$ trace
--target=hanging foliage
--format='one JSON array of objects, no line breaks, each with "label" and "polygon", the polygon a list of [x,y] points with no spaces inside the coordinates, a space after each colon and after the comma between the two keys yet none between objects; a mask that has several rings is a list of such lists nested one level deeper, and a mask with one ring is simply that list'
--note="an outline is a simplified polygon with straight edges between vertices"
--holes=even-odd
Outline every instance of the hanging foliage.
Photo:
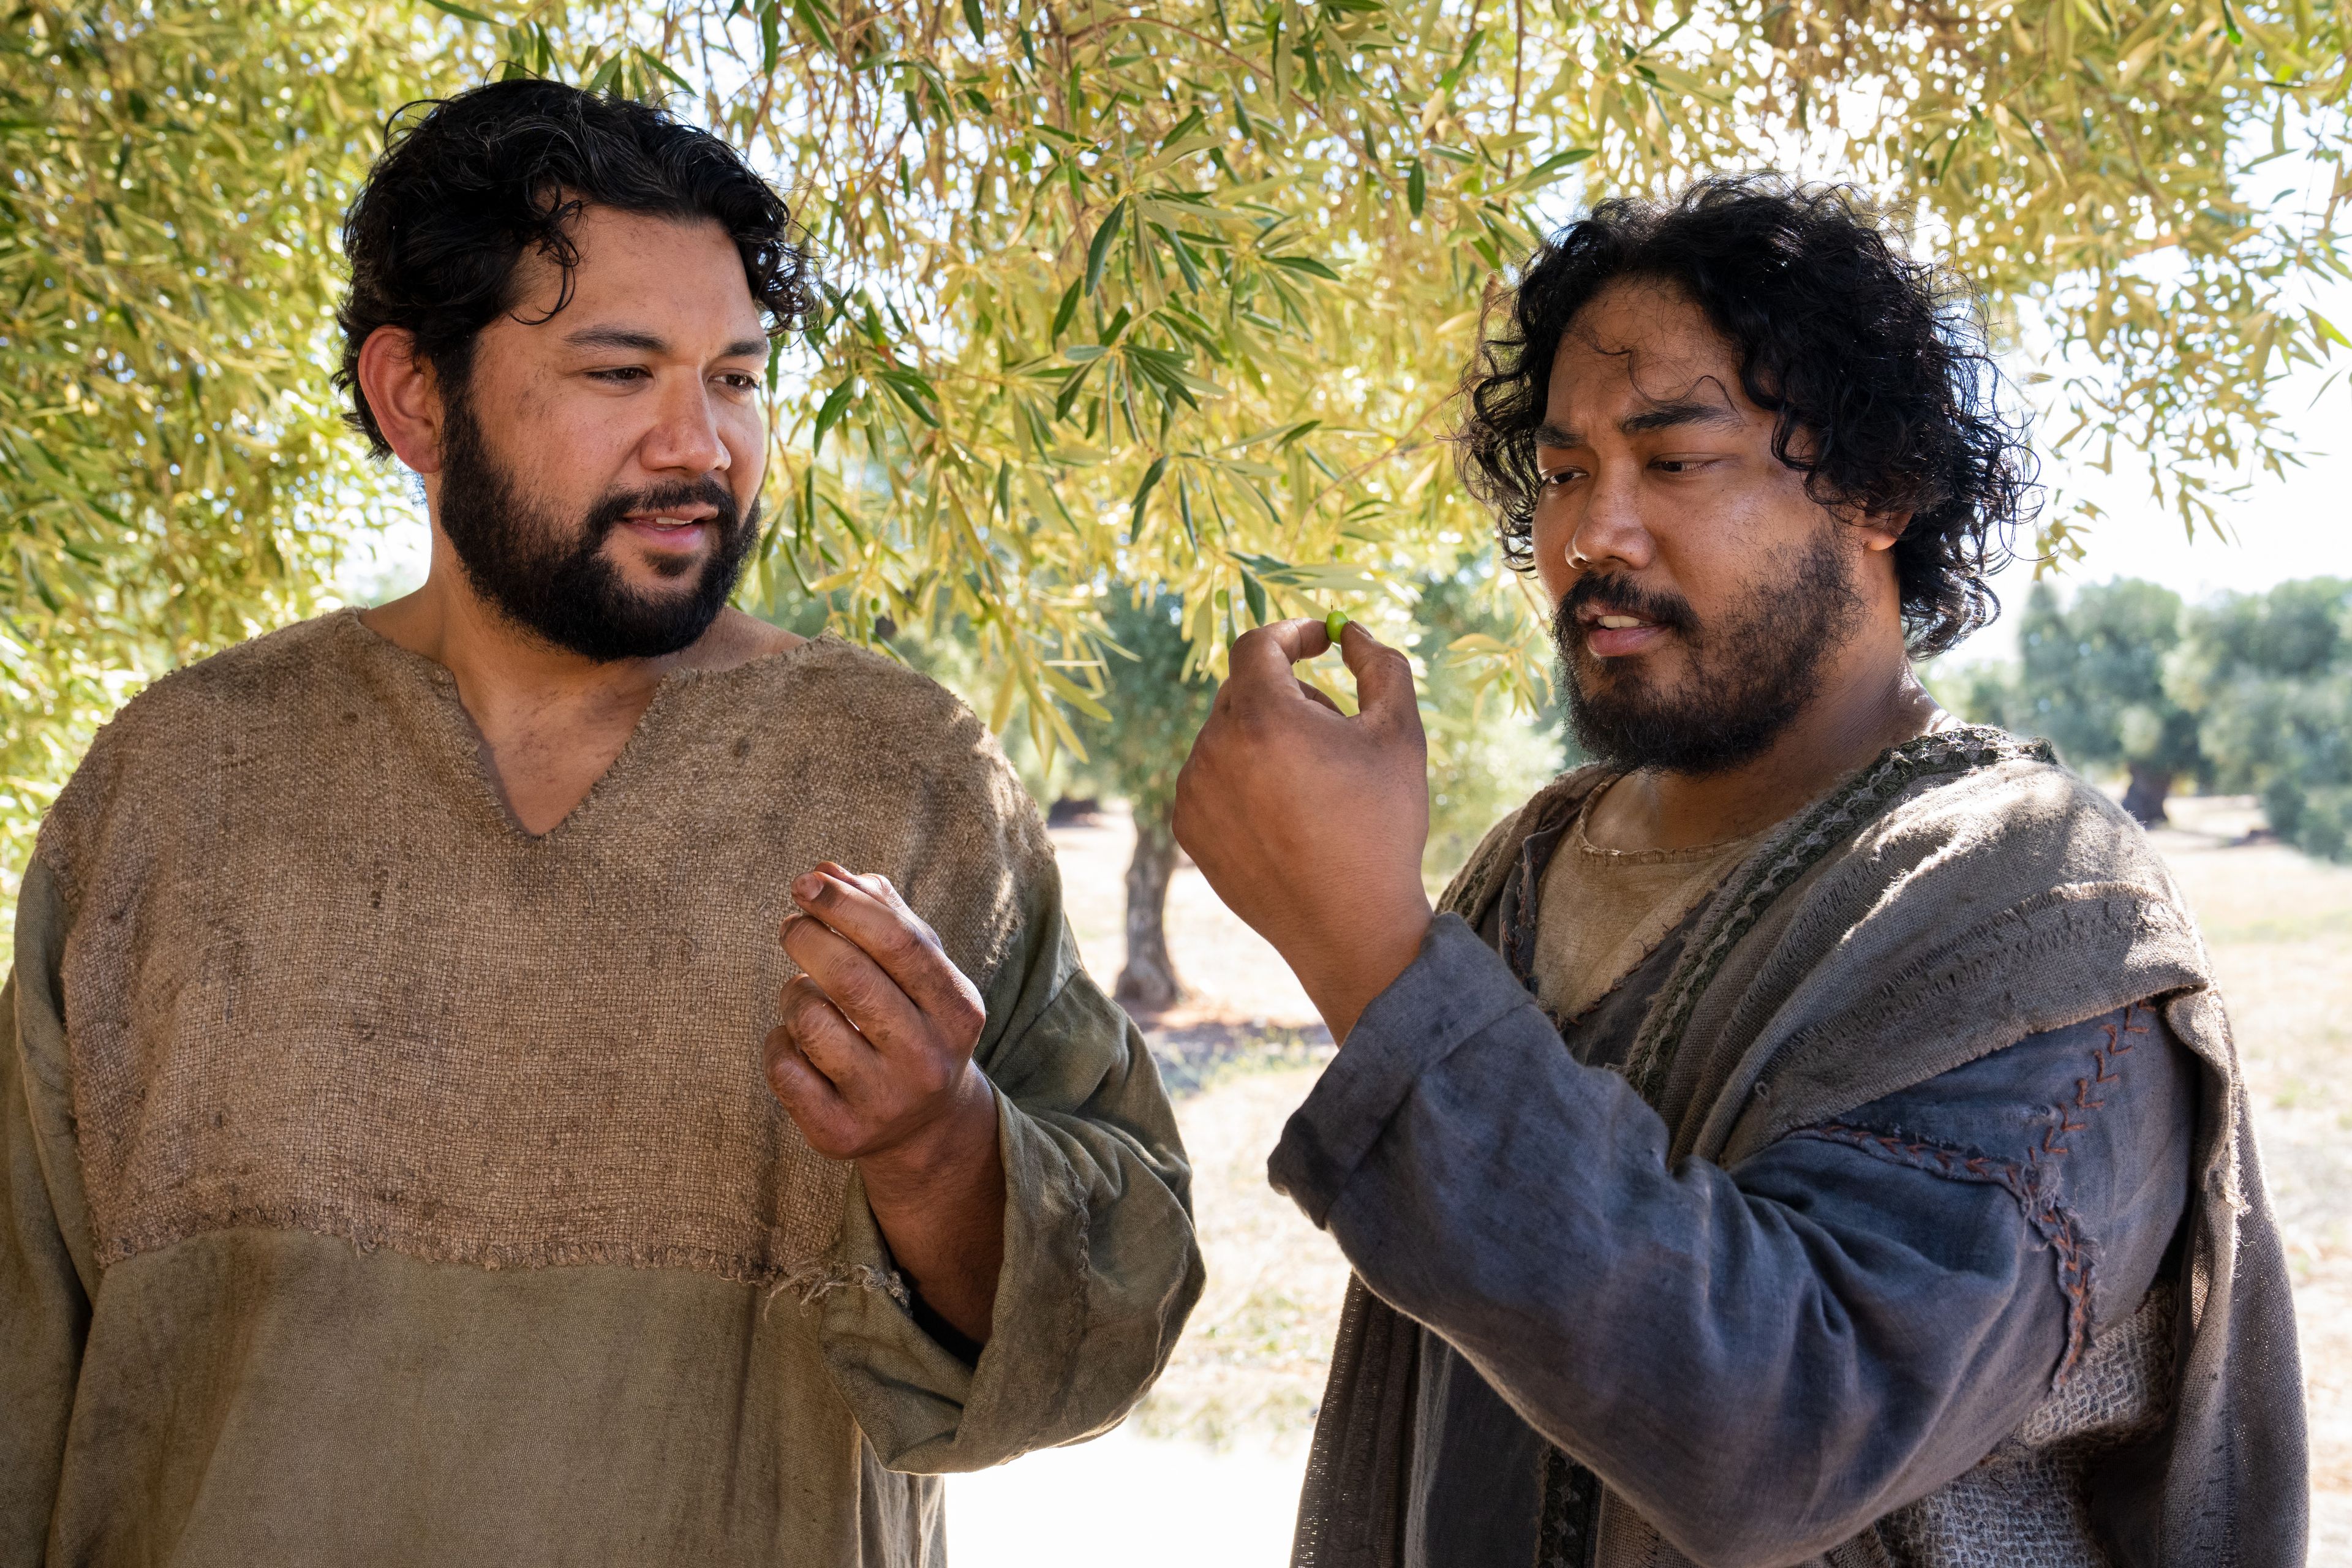
[{"label": "hanging foliage", "polygon": [[[340,0],[218,14],[196,6],[31,4],[6,21],[0,115],[18,178],[0,191],[0,286],[16,304],[0,388],[0,451],[16,547],[0,569],[19,822],[121,681],[289,615],[304,603],[372,476],[337,429],[319,336],[340,275],[330,231],[385,116],[405,100],[504,68],[667,100],[745,148],[790,194],[830,288],[815,327],[771,363],[774,454],[753,603],[825,597],[845,630],[956,619],[982,641],[990,716],[1070,746],[1069,713],[1102,711],[1101,611],[1115,579],[1181,594],[1195,667],[1213,669],[1232,632],[1274,616],[1335,608],[1402,628],[1406,582],[1452,563],[1487,529],[1451,479],[1445,405],[1491,289],[1580,200],[1766,163],[1847,177],[1914,212],[1927,244],[1980,288],[2041,363],[2051,441],[2137,462],[2191,525],[2248,458],[2282,463],[2273,384],[2345,342],[2309,285],[2348,276],[2336,219],[2348,191],[2344,0],[1974,0],[1933,10],[1889,0],[1717,0],[1677,10],[1634,0],[672,0],[657,5]],[[1455,647],[1468,690],[1534,689],[1549,654],[1539,614],[1507,576],[1517,631]],[[2059,511],[2047,525],[2059,550],[2084,514]]]},{"label": "hanging foliage", "polygon": [[390,483],[341,425],[326,343],[340,277],[333,236],[343,207],[381,143],[383,121],[405,95],[458,79],[446,29],[394,5],[294,3],[247,10],[171,5],[22,5],[0,18],[0,139],[9,172],[0,195],[0,514],[7,522],[0,560],[0,858],[12,890],[34,826],[101,721],[130,692],[173,665],[281,624],[313,606],[347,540]]},{"label": "hanging foliage", "polygon": [[[2347,275],[2334,221],[2346,192],[2346,23],[2335,5],[2046,0],[1923,12],[1913,5],[1583,5],[1526,0],[1150,0],[1144,4],[677,0],[663,10],[537,4],[488,19],[448,4],[520,68],[635,92],[692,91],[700,115],[788,183],[834,291],[805,353],[786,353],[776,371],[779,456],[758,595],[839,594],[846,624],[961,615],[985,641],[999,722],[1022,710],[1046,746],[1069,741],[1062,709],[1096,710],[1100,594],[1115,576],[1164,583],[1182,594],[1195,659],[1213,666],[1234,630],[1280,614],[1351,608],[1485,529],[1448,479],[1445,404],[1488,291],[1580,195],[1668,188],[1696,173],[1772,164],[1833,171],[1915,212],[1927,240],[2013,323],[2020,306],[2042,327],[2058,442],[2144,458],[2158,492],[2194,526],[2249,452],[2282,462],[2269,393],[2278,375],[2343,341],[2298,293],[2312,279]],[[1503,689],[1535,686],[1548,648],[1533,614],[1517,636],[1456,650]],[[2284,154],[2312,190],[2300,209],[2271,201],[2260,166]],[[2063,553],[2083,513],[2056,511],[2042,543]]]}]

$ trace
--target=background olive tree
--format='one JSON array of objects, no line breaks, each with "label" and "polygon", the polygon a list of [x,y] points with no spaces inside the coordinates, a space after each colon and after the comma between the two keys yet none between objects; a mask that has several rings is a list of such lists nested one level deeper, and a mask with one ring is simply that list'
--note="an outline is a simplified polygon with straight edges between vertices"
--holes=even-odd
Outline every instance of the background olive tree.
[{"label": "background olive tree", "polygon": [[[1081,716],[1076,725],[1087,759],[1064,771],[1075,788],[1097,788],[1129,802],[1136,841],[1126,879],[1126,959],[1114,988],[1118,1001],[1145,1009],[1167,1009],[1186,994],[1166,932],[1165,901],[1181,855],[1170,826],[1176,780],[1215,693],[1183,638],[1184,604],[1172,594],[1144,595],[1121,587],[1113,590],[1104,664],[1106,720]],[[1423,870],[1436,890],[1489,828],[1570,761],[1555,714],[1546,711],[1535,724],[1503,722],[1509,699],[1495,691],[1486,654],[1513,633],[1515,623],[1487,601],[1493,555],[1480,551],[1410,582],[1413,613],[1400,640],[1414,659],[1429,751],[1432,822]],[[1328,654],[1308,674],[1328,682],[1338,656]]]},{"label": "background olive tree", "polygon": [[2168,688],[2200,721],[2200,742],[2216,788],[2255,793],[2273,830],[2312,855],[2352,860],[2352,582],[2323,577],[2283,584],[2264,593],[2226,595],[2185,616],[2182,646],[2168,668]]},{"label": "background olive tree", "polygon": [[[980,642],[983,712],[1045,754],[1076,742],[1069,716],[1108,712],[1100,630],[1113,582],[1178,595],[1190,668],[1213,673],[1233,631],[1277,613],[1340,606],[1393,637],[1411,636],[1412,584],[1475,546],[1486,526],[1449,479],[1445,401],[1494,286],[1576,199],[1770,162],[1839,173],[1915,212],[1926,240],[2039,347],[2053,442],[2094,454],[2142,453],[2157,490],[2192,524],[2250,454],[2282,463],[2270,400],[2278,375],[2344,342],[2305,297],[2309,279],[2343,277],[2347,31],[2343,0],[1971,0],[1930,11],[1889,0],[1712,0],[1670,9],[1641,0],[1076,0],[331,1],[236,8],[23,0],[0,18],[0,124],[13,168],[0,197],[0,289],[12,302],[0,387],[0,495],[14,531],[0,565],[9,863],[94,721],[139,680],[318,603],[329,563],[393,488],[335,426],[323,312],[341,279],[331,229],[385,118],[406,100],[513,69],[658,96],[749,149],[790,191],[831,286],[814,330],[772,362],[772,522],[746,598],[772,613],[822,601],[844,630],[960,624]],[[1479,584],[1495,624],[1440,661],[1496,701],[1538,693],[1549,643],[1522,584],[1494,574]],[[2279,168],[2316,177],[2305,207],[2270,200]],[[2059,552],[2084,513],[2058,511],[2048,527]]]},{"label": "background olive tree", "polygon": [[2067,764],[2089,773],[2125,775],[2124,805],[2145,824],[2163,821],[2165,798],[2178,783],[2258,797],[2270,829],[2308,853],[2333,859],[2352,859],[2352,581],[2314,577],[2189,605],[2158,584],[2126,578],[2085,585],[2066,596],[2046,583],[2036,584],[2021,616],[2015,660],[1965,668],[1948,683],[1957,705],[1971,719],[2051,739]]},{"label": "background olive tree", "polygon": [[2157,584],[2132,578],[2084,585],[2066,603],[2050,582],[2036,583],[2018,623],[2018,662],[2014,670],[1979,669],[1968,685],[1965,707],[1972,719],[2051,740],[2069,764],[2080,770],[2120,770],[2127,780],[2123,806],[2144,825],[2153,826],[2166,819],[2166,803],[2177,781],[2210,773],[2200,742],[2200,715],[2168,689],[2167,664],[2183,639],[2183,604],[2179,595]]},{"label": "background olive tree", "polygon": [[1125,961],[1113,986],[1116,999],[1131,1007],[1153,1011],[1172,1007],[1186,993],[1166,940],[1165,904],[1180,855],[1171,823],[1176,780],[1214,697],[1215,685],[1196,668],[1182,634],[1183,603],[1171,593],[1138,593],[1121,585],[1111,593],[1102,701],[1111,718],[1080,717],[1079,728],[1087,753],[1077,777],[1126,799],[1131,806],[1135,842],[1125,880]]}]

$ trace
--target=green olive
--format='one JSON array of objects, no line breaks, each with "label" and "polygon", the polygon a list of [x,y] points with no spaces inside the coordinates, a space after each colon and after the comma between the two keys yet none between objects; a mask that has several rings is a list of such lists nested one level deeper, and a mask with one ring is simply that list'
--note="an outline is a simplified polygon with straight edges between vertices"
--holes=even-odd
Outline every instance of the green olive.
[{"label": "green olive", "polygon": [[1339,645],[1343,630],[1349,623],[1349,619],[1343,612],[1334,610],[1326,616],[1324,624],[1331,644],[1335,647]]}]

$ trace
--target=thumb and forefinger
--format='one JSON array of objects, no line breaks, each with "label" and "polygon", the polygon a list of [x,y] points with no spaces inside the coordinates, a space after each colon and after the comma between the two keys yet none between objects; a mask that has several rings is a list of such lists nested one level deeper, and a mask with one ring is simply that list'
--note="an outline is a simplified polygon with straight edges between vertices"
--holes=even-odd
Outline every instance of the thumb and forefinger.
[{"label": "thumb and forefinger", "polygon": [[1324,621],[1300,617],[1271,622],[1235,639],[1228,655],[1229,683],[1271,689],[1287,689],[1293,664],[1318,657],[1331,645]]},{"label": "thumb and forefinger", "polygon": [[886,878],[856,874],[828,859],[794,879],[791,893],[801,912],[819,921],[864,953],[924,1013],[936,1015],[969,1002],[968,982],[948,959],[934,932],[907,905]]},{"label": "thumb and forefinger", "polygon": [[1359,714],[1386,721],[1394,721],[1409,716],[1418,721],[1418,705],[1410,660],[1402,652],[1380,642],[1356,622],[1343,624],[1339,647],[1345,664],[1357,681]]},{"label": "thumb and forefinger", "polygon": [[[1301,617],[1273,622],[1236,639],[1229,656],[1230,684],[1262,692],[1300,693],[1290,667],[1318,656],[1333,646],[1326,621]],[[1376,720],[1393,721],[1408,715],[1417,717],[1417,702],[1410,662],[1401,651],[1384,645],[1353,620],[1343,623],[1338,646],[1345,664],[1358,683],[1359,712]]]}]

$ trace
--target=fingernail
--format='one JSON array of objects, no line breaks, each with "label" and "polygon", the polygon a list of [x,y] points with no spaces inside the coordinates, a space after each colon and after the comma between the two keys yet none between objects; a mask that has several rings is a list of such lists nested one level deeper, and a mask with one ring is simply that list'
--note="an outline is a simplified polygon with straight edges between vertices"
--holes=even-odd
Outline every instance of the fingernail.
[{"label": "fingernail", "polygon": [[803,901],[813,901],[821,894],[824,886],[824,879],[814,870],[803,874],[793,882],[792,889],[794,896]]}]

